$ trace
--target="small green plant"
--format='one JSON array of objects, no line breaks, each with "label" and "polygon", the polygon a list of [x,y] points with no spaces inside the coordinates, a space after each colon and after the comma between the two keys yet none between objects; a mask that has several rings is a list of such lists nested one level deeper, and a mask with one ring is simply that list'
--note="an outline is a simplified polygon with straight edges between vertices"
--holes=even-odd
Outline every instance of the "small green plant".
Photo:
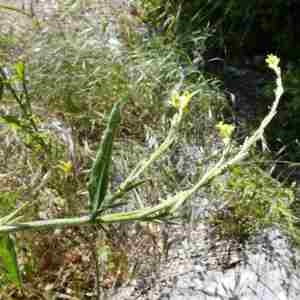
[{"label": "small green plant", "polygon": [[[297,242],[298,241],[296,224],[297,220],[292,209],[294,203],[295,195],[292,187],[286,187],[278,181],[274,179],[254,162],[250,162],[244,165],[236,165],[228,169],[226,180],[216,182],[215,186],[217,193],[217,197],[222,199],[225,203],[223,208],[213,213],[210,218],[209,222],[214,228],[214,234],[217,239],[236,241],[243,244],[249,241],[255,234],[275,225],[285,232]],[[234,128],[228,124],[219,123],[217,126],[223,139],[224,143],[228,143],[227,136],[231,136]],[[281,73],[278,67],[280,61],[277,56],[269,55],[266,61],[268,65],[277,75]],[[278,78],[276,84],[275,95],[278,91]]]},{"label": "small green plant", "polygon": [[36,147],[37,146],[45,148],[46,144],[42,134],[39,131],[35,116],[32,111],[31,98],[28,91],[25,64],[20,61],[14,65],[13,71],[14,71],[12,75],[9,75],[9,71],[7,72],[5,71],[10,69],[4,67],[0,65],[0,101],[3,98],[5,90],[9,92],[18,105],[20,112],[20,117],[10,114],[0,115],[0,122],[5,124],[10,127],[12,127],[20,132],[22,136],[24,142],[27,146],[32,147]]},{"label": "small green plant", "polygon": [[257,166],[251,164],[248,166],[238,165],[229,169],[228,176],[224,184],[220,183],[216,184],[216,197],[220,198],[225,204],[225,206],[211,215],[209,223],[213,226],[215,238],[226,240],[232,240],[243,244],[250,240],[255,234],[275,225],[292,235],[294,231],[293,227],[296,220],[291,209],[294,199],[294,193],[292,189],[285,187]]},{"label": "small green plant", "polygon": [[[2,66],[0,68],[0,72],[2,87],[2,91],[5,87],[10,92],[14,99],[18,104],[22,114],[22,118],[29,122],[33,129],[37,131],[37,127],[33,118],[32,114],[32,110],[30,98],[28,92],[27,86],[27,82],[25,70],[25,64],[20,61],[14,65],[14,74],[10,76],[5,70],[8,70]],[[3,97],[3,91],[1,95]]]}]

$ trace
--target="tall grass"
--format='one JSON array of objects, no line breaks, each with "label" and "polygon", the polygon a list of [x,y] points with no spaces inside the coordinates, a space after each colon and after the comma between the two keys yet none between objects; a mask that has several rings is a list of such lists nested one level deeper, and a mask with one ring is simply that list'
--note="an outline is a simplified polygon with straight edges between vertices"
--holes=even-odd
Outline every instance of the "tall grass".
[{"label": "tall grass", "polygon": [[[210,1],[204,0],[186,1],[174,0],[162,1],[142,0],[141,2],[145,10],[145,20],[159,28],[164,30],[174,32],[173,36],[180,37],[189,34],[208,24],[215,32],[214,38],[210,40],[215,47],[225,47],[229,56],[243,53],[248,55],[255,54],[265,54],[266,51],[280,51],[280,54],[295,58],[296,51],[291,51],[285,44],[293,45],[298,49],[294,36],[297,31],[297,20],[294,12],[299,10],[298,4],[280,0],[271,2],[269,1],[237,1],[233,0],[227,1]],[[286,23],[281,21],[286,19]],[[258,38],[261,42],[257,43]]]}]

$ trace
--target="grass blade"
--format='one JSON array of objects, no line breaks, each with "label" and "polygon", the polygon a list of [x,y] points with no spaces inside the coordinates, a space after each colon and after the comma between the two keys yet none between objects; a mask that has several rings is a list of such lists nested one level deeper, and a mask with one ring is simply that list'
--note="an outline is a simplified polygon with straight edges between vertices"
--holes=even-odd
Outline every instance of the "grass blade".
[{"label": "grass blade", "polygon": [[19,14],[21,14],[28,17],[32,18],[32,15],[28,13],[23,10],[13,6],[7,5],[2,5],[2,3],[0,6],[0,10],[6,10],[15,12]]}]

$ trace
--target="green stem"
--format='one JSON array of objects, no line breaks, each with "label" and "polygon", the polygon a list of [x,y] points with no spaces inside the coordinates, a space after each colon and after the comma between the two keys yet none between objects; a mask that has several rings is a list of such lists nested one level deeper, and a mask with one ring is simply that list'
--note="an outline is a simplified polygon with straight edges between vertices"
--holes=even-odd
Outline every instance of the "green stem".
[{"label": "green stem", "polygon": [[121,185],[118,190],[126,190],[127,186],[131,184],[133,182],[143,173],[157,160],[167,151],[175,140],[177,135],[178,130],[183,117],[183,111],[181,110],[173,117],[172,121],[171,128],[167,136],[162,144],[151,154],[149,158],[144,160],[137,164],[135,168],[133,169],[129,175]]},{"label": "green stem", "polygon": [[[91,225],[96,223],[105,224],[135,221],[156,221],[160,216],[168,214],[170,215],[174,212],[193,194],[202,187],[206,185],[217,176],[221,174],[231,166],[239,163],[248,156],[250,148],[259,140],[262,138],[265,129],[276,114],[280,99],[284,91],[282,84],[280,70],[276,73],[277,77],[277,87],[275,91],[275,100],[269,112],[253,135],[246,139],[238,152],[232,158],[226,159],[231,150],[230,144],[225,147],[221,159],[211,168],[207,171],[193,187],[187,190],[179,192],[163,201],[159,204],[153,207],[149,207],[143,208],[129,212],[114,213],[98,216],[95,220],[91,220],[91,216],[89,215],[78,217],[59,219],[33,221],[14,224],[6,224],[0,226],[0,233],[8,233],[29,230],[52,229],[62,227],[84,225]],[[164,152],[165,152],[173,141],[175,135],[174,132],[168,135],[166,142],[161,145],[153,155],[133,172],[124,186],[128,188],[129,184],[135,179]],[[173,121],[171,131],[176,129],[182,117],[179,113]],[[118,198],[121,194],[120,190],[115,196]]]},{"label": "green stem", "polygon": [[32,230],[52,229],[57,228],[69,226],[72,226],[88,224],[90,221],[90,216],[83,216],[79,217],[67,218],[60,219],[44,220],[40,220],[27,222],[23,222],[15,224],[8,224],[0,226],[0,233],[5,233]]},{"label": "green stem", "polygon": [[24,116],[25,117],[29,116],[28,115],[27,110],[21,99],[17,94],[15,90],[11,84],[10,85],[9,79],[6,75],[6,74],[2,67],[0,67],[0,74],[3,78],[6,86],[13,96],[19,105],[21,109]]},{"label": "green stem", "polygon": [[11,233],[20,231],[41,230],[47,230],[57,228],[74,226],[96,224],[94,223],[106,224],[144,220],[146,219],[150,221],[155,220],[160,213],[164,210],[168,209],[174,205],[185,192],[181,192],[157,205],[153,207],[144,208],[136,210],[129,212],[113,213],[102,216],[98,216],[95,221],[91,221],[91,215],[86,215],[78,217],[56,219],[31,221],[27,222],[22,222],[14,224],[13,223],[2,225],[0,227],[0,233]]}]

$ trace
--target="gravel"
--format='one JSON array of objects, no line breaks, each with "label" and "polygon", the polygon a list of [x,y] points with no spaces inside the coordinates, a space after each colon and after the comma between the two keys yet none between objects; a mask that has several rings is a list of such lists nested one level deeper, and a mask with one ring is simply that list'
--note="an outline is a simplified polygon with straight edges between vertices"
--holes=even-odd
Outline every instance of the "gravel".
[{"label": "gravel", "polygon": [[[238,300],[296,300],[300,298],[299,274],[299,254],[291,248],[286,238],[278,231],[274,229],[260,234],[246,250],[241,253],[234,253],[231,258],[231,262],[224,266],[216,263],[218,254],[213,258],[211,254],[211,246],[205,235],[206,230],[204,225],[198,225],[190,234],[192,239],[188,242],[188,235],[181,241],[174,243],[170,250],[168,260],[162,263],[159,271],[155,277],[155,282],[148,285],[144,282],[142,287],[132,283],[130,287],[121,288],[112,299],[118,299],[131,300],[135,299],[148,300],[203,300],[225,299]],[[187,234],[177,227],[177,236],[179,231],[183,234]],[[221,249],[223,245],[214,245]]]}]

